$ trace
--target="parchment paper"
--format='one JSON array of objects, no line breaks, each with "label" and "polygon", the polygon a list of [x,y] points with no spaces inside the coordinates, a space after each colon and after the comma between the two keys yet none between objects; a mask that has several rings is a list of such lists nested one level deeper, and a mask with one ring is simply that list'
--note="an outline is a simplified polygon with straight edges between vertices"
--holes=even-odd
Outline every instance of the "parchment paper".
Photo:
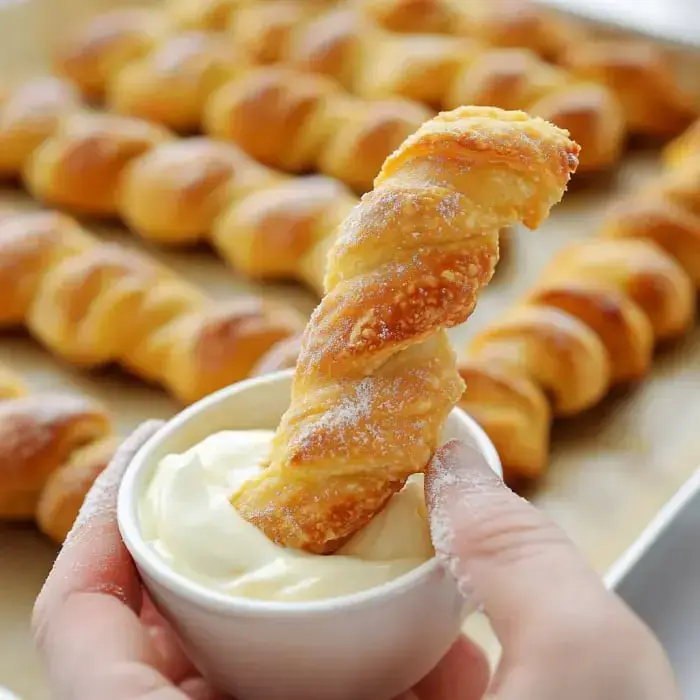
[{"label": "parchment paper", "polygon": [[[700,332],[695,332],[680,344],[658,357],[652,376],[641,385],[615,394],[589,414],[555,425],[550,470],[532,498],[563,526],[599,572],[603,573],[624,550],[700,462]],[[609,200],[651,177],[656,172],[657,151],[631,153],[618,173],[575,186],[539,232],[517,232],[510,251],[470,323],[452,333],[456,347],[462,348],[467,338],[505,308],[535,279],[553,253],[570,242],[592,236]],[[30,642],[28,624],[32,602],[52,562],[56,550],[29,527],[0,526],[0,682],[27,700],[43,700],[48,697]],[[169,417],[178,407],[162,392],[115,371],[86,374],[59,362],[25,335],[0,335],[0,360],[21,373],[34,391],[65,388],[98,398],[110,410],[122,435],[148,417]],[[4,5],[0,0],[0,79],[11,83],[45,70],[44,55],[49,42],[88,11],[114,4],[114,0],[47,0],[42,7],[31,0]],[[154,254],[218,297],[233,296],[248,288],[286,301],[308,311],[314,306],[314,298],[296,287],[252,287],[229,271],[208,249],[176,252],[150,249]],[[143,249],[143,244],[120,227],[90,226],[97,233]],[[0,200],[32,205],[20,191],[1,190]],[[483,640],[487,631],[483,620],[474,619],[469,626]],[[493,641],[485,640],[493,653]]]}]

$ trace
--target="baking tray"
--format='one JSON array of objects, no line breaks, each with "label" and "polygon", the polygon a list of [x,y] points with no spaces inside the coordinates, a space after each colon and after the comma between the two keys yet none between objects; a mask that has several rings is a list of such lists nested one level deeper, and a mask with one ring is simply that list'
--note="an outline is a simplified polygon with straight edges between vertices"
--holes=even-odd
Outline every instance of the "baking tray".
[{"label": "baking tray", "polygon": [[700,606],[698,602],[700,587],[700,467],[694,475],[661,510],[640,537],[609,571],[606,581],[654,631],[668,652],[675,670],[684,698],[700,698],[700,667],[697,662],[700,645]]},{"label": "baking tray", "polygon": [[[550,472],[531,497],[566,530],[601,575],[628,548],[661,507],[691,475],[700,457],[700,328],[657,358],[653,374],[640,386],[618,391],[590,413],[555,425]],[[536,279],[542,268],[555,252],[573,241],[593,236],[609,201],[651,179],[658,170],[658,150],[630,152],[618,172],[577,184],[538,232],[519,231],[471,322],[451,334],[457,348],[463,348],[467,339],[508,306]],[[48,697],[29,638],[28,623],[32,603],[55,555],[55,549],[29,527],[0,526],[0,685],[6,685],[26,700],[44,700]],[[21,373],[32,390],[61,389],[76,391],[102,401],[115,419],[118,432],[124,434],[148,417],[169,418],[179,407],[163,393],[111,370],[88,375],[60,362],[22,334],[0,336],[0,360]],[[87,14],[120,3],[115,0],[29,0],[3,5],[0,0],[0,81],[16,82],[46,70],[45,53],[53,40]],[[147,251],[220,299],[252,290],[309,311],[315,303],[313,296],[294,286],[257,287],[234,275],[206,248],[176,252],[149,247],[118,226],[87,225],[95,234]],[[497,649],[482,618],[470,620],[470,629],[495,656]],[[32,206],[20,191],[0,190],[0,201]]]},{"label": "baking tray", "polygon": [[692,49],[700,47],[700,6],[696,0],[536,0],[541,4],[588,21],[615,29],[650,37],[668,44]]}]

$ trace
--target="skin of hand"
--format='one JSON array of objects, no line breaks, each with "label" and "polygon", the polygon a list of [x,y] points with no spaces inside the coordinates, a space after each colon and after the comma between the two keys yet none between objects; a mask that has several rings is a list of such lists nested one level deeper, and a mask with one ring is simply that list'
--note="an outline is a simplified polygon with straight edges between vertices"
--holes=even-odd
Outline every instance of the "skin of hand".
[{"label": "skin of hand", "polygon": [[[672,700],[678,697],[670,667],[660,646],[644,626],[590,571],[564,535],[534,508],[508,490],[474,449],[453,441],[437,452],[427,472],[426,495],[438,555],[464,591],[481,602],[504,646],[503,662],[492,680],[484,653],[464,636],[457,641],[436,669],[400,700],[556,700]],[[117,490],[123,474],[132,457],[161,424],[153,421],[140,427],[123,445],[108,468],[97,480],[37,600],[33,618],[35,640],[45,665],[52,696],[59,700],[216,700],[222,697],[203,680],[185,656],[174,633],[149,600],[118,531],[116,519]]]}]

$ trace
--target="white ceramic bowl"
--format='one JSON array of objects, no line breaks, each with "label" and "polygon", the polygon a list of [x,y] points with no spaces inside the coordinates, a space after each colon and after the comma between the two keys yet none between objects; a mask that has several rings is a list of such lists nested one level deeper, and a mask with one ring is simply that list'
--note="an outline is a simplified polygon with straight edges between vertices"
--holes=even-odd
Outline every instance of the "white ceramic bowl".
[{"label": "white ceramic bowl", "polygon": [[[168,454],[183,452],[214,432],[229,429],[274,429],[289,404],[292,370],[243,381],[209,396],[180,413],[151,438],[135,456],[122,482],[118,504],[118,518],[122,536],[150,593],[163,614],[173,623],[194,663],[216,685],[239,700],[390,700],[416,683],[437,664],[458,635],[464,619],[474,608],[459,594],[453,579],[444,572],[435,558],[387,584],[352,595],[312,602],[269,602],[233,597],[208,589],[174,572],[141,536],[137,503],[159,461]],[[448,419],[444,439],[458,438],[478,446],[495,472],[502,473],[498,455],[483,431],[461,410],[453,410]]]}]

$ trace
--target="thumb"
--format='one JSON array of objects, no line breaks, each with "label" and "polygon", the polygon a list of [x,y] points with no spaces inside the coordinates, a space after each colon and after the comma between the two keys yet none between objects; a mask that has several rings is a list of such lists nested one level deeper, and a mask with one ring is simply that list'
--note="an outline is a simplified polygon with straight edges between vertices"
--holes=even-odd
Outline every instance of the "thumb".
[{"label": "thumb", "polygon": [[542,513],[510,490],[488,465],[484,457],[475,447],[452,440],[437,451],[426,473],[426,500],[429,512],[432,539],[438,556],[455,578],[461,590],[483,607],[501,643],[510,648],[517,648],[551,620],[563,625],[573,610],[582,610],[608,596],[604,586],[562,531]]}]

